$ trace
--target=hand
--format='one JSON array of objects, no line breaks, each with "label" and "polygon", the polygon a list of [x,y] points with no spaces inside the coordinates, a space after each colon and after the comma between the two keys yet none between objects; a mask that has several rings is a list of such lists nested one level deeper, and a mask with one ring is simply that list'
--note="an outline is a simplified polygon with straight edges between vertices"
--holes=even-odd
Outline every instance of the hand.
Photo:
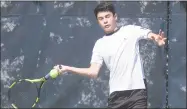
[{"label": "hand", "polygon": [[157,42],[159,46],[161,46],[165,45],[165,42],[167,38],[165,36],[163,31],[161,30],[159,30],[159,35],[158,36],[159,38]]},{"label": "hand", "polygon": [[159,33],[155,39],[155,41],[159,44],[157,45],[161,46],[165,45],[165,42],[167,38],[165,38],[164,32],[161,30],[159,30]]},{"label": "hand", "polygon": [[161,46],[165,45],[165,42],[167,38],[165,36],[163,31],[159,30],[159,34],[153,34],[151,35],[151,39],[154,39],[157,43],[160,47]]},{"label": "hand", "polygon": [[61,74],[65,73],[66,71],[67,73],[68,67],[69,66],[61,65],[57,65],[53,67],[55,69]]}]

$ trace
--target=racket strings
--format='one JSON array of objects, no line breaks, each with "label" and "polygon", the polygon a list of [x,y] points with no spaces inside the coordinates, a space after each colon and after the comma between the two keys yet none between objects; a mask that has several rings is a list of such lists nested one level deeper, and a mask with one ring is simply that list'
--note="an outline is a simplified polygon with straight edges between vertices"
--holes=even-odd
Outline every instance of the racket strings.
[{"label": "racket strings", "polygon": [[9,100],[18,107],[21,108],[28,108],[32,106],[36,99],[38,95],[38,91],[37,86],[35,83],[25,82],[27,81],[20,81],[22,82],[17,82],[11,89],[9,93],[9,98],[10,96]]}]

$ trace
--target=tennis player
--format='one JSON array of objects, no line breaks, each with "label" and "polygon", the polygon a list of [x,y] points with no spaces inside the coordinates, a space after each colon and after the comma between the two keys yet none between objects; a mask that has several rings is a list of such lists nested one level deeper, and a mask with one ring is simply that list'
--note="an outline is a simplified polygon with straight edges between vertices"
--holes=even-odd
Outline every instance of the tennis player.
[{"label": "tennis player", "polygon": [[105,63],[110,72],[109,89],[108,108],[147,108],[147,94],[146,83],[144,75],[143,67],[139,51],[139,43],[138,43],[140,39],[150,39],[156,42],[160,46],[164,46],[166,38],[164,37],[164,33],[160,29],[159,34],[153,33],[150,29],[144,28],[140,26],[134,25],[130,25],[122,26],[118,28],[117,25],[117,18],[118,18],[113,5],[107,2],[99,4],[94,10],[95,16],[100,27],[104,30],[105,34],[103,37],[98,39],[95,43],[93,50],[89,68],[79,68],[71,66],[61,65],[62,67],[60,70],[59,65],[53,67],[63,74],[65,72],[70,72],[86,76],[93,78],[97,78],[98,74],[103,63]]}]

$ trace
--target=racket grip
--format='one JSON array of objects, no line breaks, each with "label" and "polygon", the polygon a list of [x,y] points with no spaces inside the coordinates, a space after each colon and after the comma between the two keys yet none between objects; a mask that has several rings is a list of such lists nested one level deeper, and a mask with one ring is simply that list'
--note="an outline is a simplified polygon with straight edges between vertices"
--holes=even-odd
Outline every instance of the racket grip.
[{"label": "racket grip", "polygon": [[49,73],[44,77],[47,81],[50,77],[50,73]]}]

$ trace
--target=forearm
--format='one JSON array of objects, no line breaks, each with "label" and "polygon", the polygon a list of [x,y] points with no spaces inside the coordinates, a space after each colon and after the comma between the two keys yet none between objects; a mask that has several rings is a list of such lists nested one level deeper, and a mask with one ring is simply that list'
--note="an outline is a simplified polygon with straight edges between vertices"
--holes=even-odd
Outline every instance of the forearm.
[{"label": "forearm", "polygon": [[73,73],[78,74],[84,76],[86,76],[92,78],[96,78],[97,77],[97,73],[92,71],[91,68],[80,68],[72,67],[68,66],[67,69],[67,71]]}]

